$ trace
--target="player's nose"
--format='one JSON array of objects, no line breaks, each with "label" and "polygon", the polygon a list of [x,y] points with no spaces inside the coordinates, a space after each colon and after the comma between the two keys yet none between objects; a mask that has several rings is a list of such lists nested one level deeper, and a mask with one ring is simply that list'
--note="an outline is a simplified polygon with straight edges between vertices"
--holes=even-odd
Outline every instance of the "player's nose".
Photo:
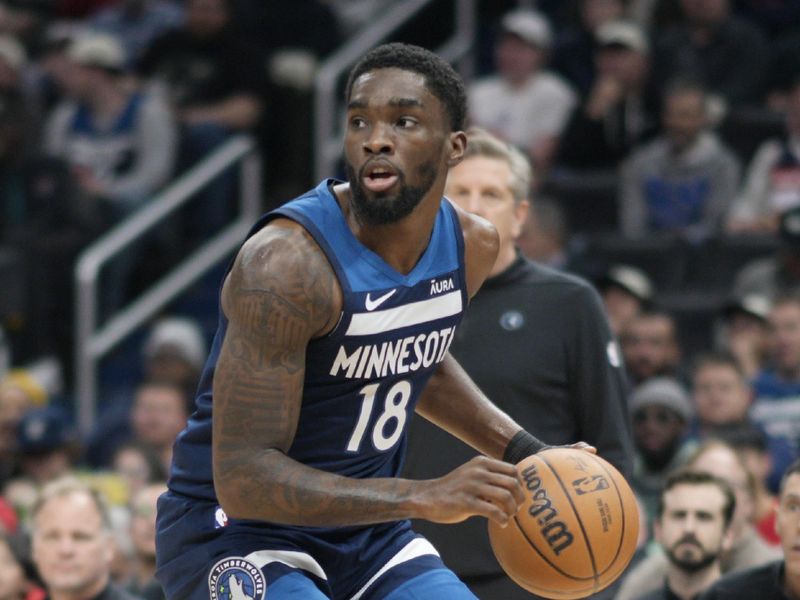
[{"label": "player's nose", "polygon": [[363,148],[367,154],[391,154],[394,149],[394,144],[391,133],[390,127],[386,124],[376,123],[371,129],[363,143]]}]

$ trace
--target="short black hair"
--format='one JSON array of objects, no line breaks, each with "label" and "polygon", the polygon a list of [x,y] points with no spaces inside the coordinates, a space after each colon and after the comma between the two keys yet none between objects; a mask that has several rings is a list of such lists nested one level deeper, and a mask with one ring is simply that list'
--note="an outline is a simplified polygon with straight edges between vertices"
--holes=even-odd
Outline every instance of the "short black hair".
[{"label": "short black hair", "polygon": [[363,74],[373,70],[387,68],[396,68],[420,74],[425,78],[425,87],[443,103],[450,123],[451,131],[464,130],[466,118],[466,90],[462,79],[449,63],[434,53],[422,47],[401,43],[388,43],[375,48],[362,57],[350,71],[345,90],[345,100],[349,103],[355,80]]},{"label": "short black hair", "polygon": [[734,354],[726,350],[715,350],[703,352],[696,356],[692,362],[691,369],[692,381],[696,376],[699,371],[709,366],[721,366],[728,367],[734,371],[740,379],[746,382],[747,377],[739,361]]},{"label": "short black hair", "polygon": [[786,486],[786,482],[791,475],[796,474],[800,474],[800,459],[795,459],[789,466],[782,475],[779,486],[779,494],[782,494]]},{"label": "short black hair", "polygon": [[736,498],[733,490],[728,482],[707,472],[684,467],[675,470],[669,473],[663,487],[658,501],[657,516],[660,519],[663,515],[665,509],[664,502],[664,497],[666,492],[679,485],[714,485],[721,491],[725,499],[725,503],[723,507],[723,521],[726,529],[731,523],[736,503]]}]

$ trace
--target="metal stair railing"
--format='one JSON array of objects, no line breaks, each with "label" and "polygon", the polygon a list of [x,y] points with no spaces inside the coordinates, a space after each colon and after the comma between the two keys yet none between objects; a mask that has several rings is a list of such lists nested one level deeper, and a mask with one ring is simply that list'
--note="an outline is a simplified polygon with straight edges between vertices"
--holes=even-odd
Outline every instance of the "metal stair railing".
[{"label": "metal stair railing", "polygon": [[[256,143],[251,137],[241,135],[232,138],[177,179],[145,206],[114,227],[84,250],[77,259],[74,274],[76,287],[75,312],[75,394],[78,427],[84,436],[90,432],[96,418],[98,364],[101,358],[215,265],[239,244],[261,212],[261,165]],[[102,327],[98,327],[98,303],[99,277],[102,266],[138,240],[176,210],[193,199],[193,195],[225,170],[238,163],[240,171],[239,213],[236,219],[210,238],[196,251],[130,303],[111,316]]]},{"label": "metal stair railing", "polygon": [[[337,87],[340,79],[360,57],[377,44],[381,42],[412,18],[421,10],[436,0],[400,0],[380,18],[352,38],[321,63],[314,82],[314,161],[314,173],[317,181],[334,174],[337,162],[341,155],[341,139],[338,116],[341,111],[341,99],[337,97]],[[459,60],[462,76],[470,74],[471,68],[467,61],[475,36],[476,0],[455,0],[453,16],[454,32],[436,52],[446,60],[454,62]]]}]

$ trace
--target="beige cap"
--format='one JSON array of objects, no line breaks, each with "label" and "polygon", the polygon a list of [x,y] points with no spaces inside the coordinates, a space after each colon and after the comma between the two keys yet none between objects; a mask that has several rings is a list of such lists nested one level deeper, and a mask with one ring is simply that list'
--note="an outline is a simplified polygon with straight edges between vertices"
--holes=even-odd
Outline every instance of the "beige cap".
[{"label": "beige cap", "polygon": [[89,67],[96,67],[115,71],[122,70],[125,64],[125,51],[115,36],[93,32],[83,34],[75,39],[69,47],[68,52],[69,58],[81,65]]},{"label": "beige cap", "polygon": [[501,21],[501,26],[503,31],[514,34],[529,44],[545,49],[549,48],[552,42],[552,32],[549,24],[546,18],[536,11],[528,9],[515,9],[505,14]]},{"label": "beige cap", "polygon": [[9,35],[0,35],[0,59],[4,60],[10,67],[17,71],[24,67],[27,60],[26,52],[24,48],[17,39]]},{"label": "beige cap", "polygon": [[622,20],[608,22],[597,29],[595,36],[597,43],[600,47],[611,46],[621,46],[634,51],[644,54],[649,53],[649,42],[643,29],[633,22]]}]

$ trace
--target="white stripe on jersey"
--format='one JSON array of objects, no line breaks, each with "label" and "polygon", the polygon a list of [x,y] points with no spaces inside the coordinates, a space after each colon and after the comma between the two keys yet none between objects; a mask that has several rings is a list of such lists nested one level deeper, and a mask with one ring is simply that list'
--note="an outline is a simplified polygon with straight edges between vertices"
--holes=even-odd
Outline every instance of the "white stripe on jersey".
[{"label": "white stripe on jersey", "polygon": [[287,565],[291,567],[304,570],[315,575],[319,578],[327,581],[327,576],[319,563],[312,557],[308,554],[303,552],[282,550],[259,550],[248,554],[245,558],[260,568],[271,562],[279,562]]},{"label": "white stripe on jersey", "polygon": [[414,302],[401,306],[379,311],[359,313],[354,313],[345,335],[350,336],[368,335],[386,332],[451,316],[460,313],[463,307],[460,289],[426,300]]},{"label": "white stripe on jersey", "polygon": [[373,583],[382,575],[389,570],[402,563],[417,557],[425,555],[434,555],[439,556],[439,554],[433,545],[427,540],[423,538],[417,538],[411,541],[389,560],[350,600],[359,600]]}]

